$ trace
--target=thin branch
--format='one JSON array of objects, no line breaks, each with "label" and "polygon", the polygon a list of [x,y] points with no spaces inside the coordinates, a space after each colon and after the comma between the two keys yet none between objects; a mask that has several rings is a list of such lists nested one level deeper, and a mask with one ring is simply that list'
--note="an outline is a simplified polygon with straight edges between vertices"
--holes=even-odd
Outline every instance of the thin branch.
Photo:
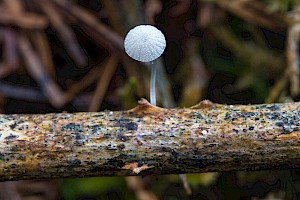
[{"label": "thin branch", "polygon": [[100,78],[96,87],[96,89],[90,105],[89,107],[89,111],[93,111],[94,112],[98,111],[103,100],[105,94],[109,86],[111,79],[115,72],[117,68],[118,61],[117,57],[113,56],[112,56],[104,67],[103,71],[100,76],[100,73],[99,76]]},{"label": "thin branch", "polygon": [[2,25],[9,26],[13,26],[21,28],[32,29],[43,29],[47,27],[49,23],[48,22],[48,21],[44,16],[27,12],[23,12],[22,14],[18,15],[16,15],[13,13],[8,12],[2,8],[0,10],[0,24]]},{"label": "thin branch", "polygon": [[286,61],[288,69],[288,73],[290,82],[290,90],[292,95],[295,96],[299,94],[299,88],[300,84],[299,77],[299,57],[298,53],[299,49],[300,33],[300,19],[298,19],[300,15],[300,6],[295,8],[293,15],[291,17],[292,21],[294,21],[294,23],[290,24],[287,31],[286,54]]},{"label": "thin branch", "polygon": [[68,102],[70,101],[77,95],[94,82],[99,78],[99,75],[103,74],[103,68],[102,64],[99,64],[92,69],[80,80],[75,83],[72,84],[65,93],[65,101]]},{"label": "thin branch", "polygon": [[142,200],[158,200],[158,197],[155,196],[155,194],[148,190],[147,189],[143,180],[142,177],[126,177],[126,181],[128,186],[131,190],[133,190],[136,195],[137,199]]},{"label": "thin branch", "polygon": [[26,37],[20,34],[19,36],[18,43],[19,49],[22,56],[25,61],[25,64],[28,70],[32,76],[37,82],[43,91],[44,94],[48,99],[51,104],[56,107],[62,107],[65,103],[63,96],[63,92],[60,88],[46,72],[45,68],[34,50]]},{"label": "thin branch", "polygon": [[186,174],[179,174],[179,179],[180,179],[182,183],[184,188],[187,195],[192,195],[192,191],[190,186],[188,182],[188,180]]},{"label": "thin branch", "polygon": [[68,10],[69,13],[84,24],[88,26],[92,29],[94,30],[104,38],[111,42],[114,46],[118,48],[118,50],[123,50],[123,39],[117,34],[108,27],[100,22],[96,17],[83,8],[76,5],[69,1],[63,0],[53,0],[57,5],[64,9]]},{"label": "thin branch", "polygon": [[66,24],[60,15],[60,13],[56,11],[53,5],[48,1],[42,0],[44,1],[38,0],[40,1],[37,1],[43,10],[46,15],[48,16],[49,20],[55,29],[57,31],[62,42],[65,44],[67,51],[72,58],[78,65],[83,66],[87,64],[87,58],[84,53],[77,40],[75,34],[71,29],[70,27],[66,25]]},{"label": "thin branch", "polygon": [[3,0],[3,4],[5,5],[7,10],[9,10],[9,12],[16,14],[14,15],[19,15],[24,11],[23,4],[22,0]]},{"label": "thin branch", "polygon": [[0,80],[0,94],[6,97],[20,100],[24,100],[36,102],[36,101],[41,102],[47,102],[47,100],[45,96],[36,88],[35,88],[28,86],[23,86],[25,85],[20,86],[19,84],[8,83],[4,81]]},{"label": "thin branch", "polygon": [[[6,97],[15,99],[28,101],[42,103],[47,103],[48,101],[44,94],[36,88],[28,86],[21,86],[18,84],[14,84],[5,82],[0,80],[0,95],[2,95]],[[66,102],[70,102],[72,98],[72,104],[76,106],[74,107],[86,108],[89,103],[90,103],[91,99],[91,95],[86,93],[84,94],[78,95],[78,93],[75,98],[74,95],[71,99],[66,98]],[[68,96],[68,93],[66,93],[66,96]]]},{"label": "thin branch", "polygon": [[50,45],[46,35],[45,32],[39,31],[32,31],[30,35],[31,36],[31,40],[40,57],[42,62],[45,67],[45,69],[53,79],[56,79],[56,72],[52,54]]},{"label": "thin branch", "polygon": [[271,89],[269,93],[268,97],[267,97],[265,102],[268,103],[272,103],[277,101],[280,95],[286,86],[288,82],[289,76],[288,77],[289,72],[288,68],[287,68],[284,73],[275,84]]},{"label": "thin branch", "polygon": [[13,180],[95,176],[116,176],[179,173],[190,173],[214,171],[248,170],[300,168],[300,103],[227,106],[204,101],[193,107],[186,109],[165,109],[153,106],[145,100],[141,100],[138,107],[128,111],[89,113],[70,113],[35,115],[0,115],[0,157],[1,161],[0,180]]},{"label": "thin branch", "polygon": [[147,24],[151,24],[154,25],[155,23],[155,16],[159,14],[161,11],[163,6],[161,1],[159,0],[147,0],[145,3],[145,22],[146,20]]},{"label": "thin branch", "polygon": [[1,65],[0,70],[0,77],[4,77],[16,71],[19,67],[19,57],[17,51],[16,36],[15,31],[9,28],[4,28],[3,31],[3,44],[4,42],[3,49],[3,61],[0,65]]}]

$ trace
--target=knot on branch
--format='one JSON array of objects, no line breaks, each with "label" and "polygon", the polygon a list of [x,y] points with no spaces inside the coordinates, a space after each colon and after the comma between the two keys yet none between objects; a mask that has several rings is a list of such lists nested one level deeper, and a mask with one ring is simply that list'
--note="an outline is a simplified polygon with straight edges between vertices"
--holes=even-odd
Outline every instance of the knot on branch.
[{"label": "knot on branch", "polygon": [[151,113],[160,112],[167,109],[163,108],[161,108],[153,105],[145,99],[143,97],[142,99],[138,101],[138,106],[137,106],[134,108],[130,110],[127,111],[131,113],[133,112],[136,113]]},{"label": "knot on branch", "polygon": [[212,102],[209,100],[205,100],[201,101],[197,104],[189,108],[194,109],[204,109],[206,108],[211,109],[216,108],[218,104],[216,104]]}]

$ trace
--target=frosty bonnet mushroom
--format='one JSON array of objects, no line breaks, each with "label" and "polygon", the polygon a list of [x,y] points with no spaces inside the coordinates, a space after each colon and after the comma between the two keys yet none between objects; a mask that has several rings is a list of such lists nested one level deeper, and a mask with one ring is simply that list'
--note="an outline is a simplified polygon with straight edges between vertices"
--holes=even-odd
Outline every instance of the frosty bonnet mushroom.
[{"label": "frosty bonnet mushroom", "polygon": [[[166,41],[164,36],[162,32],[155,27],[150,25],[139,25],[130,30],[127,34],[125,38],[124,44],[125,52],[132,58],[138,61],[143,62],[149,62],[153,61],[162,55],[165,49],[166,45]],[[156,104],[155,86],[156,72],[156,67],[153,65],[151,72],[150,89],[150,100],[152,104]]]}]

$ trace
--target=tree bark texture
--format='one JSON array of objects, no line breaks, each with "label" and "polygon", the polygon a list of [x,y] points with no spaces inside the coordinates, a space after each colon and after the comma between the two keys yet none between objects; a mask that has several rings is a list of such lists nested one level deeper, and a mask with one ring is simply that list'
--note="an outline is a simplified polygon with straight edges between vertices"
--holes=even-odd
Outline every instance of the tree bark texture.
[{"label": "tree bark texture", "polygon": [[109,111],[94,113],[68,113],[31,115],[27,114],[0,115],[0,180],[40,179],[74,177],[101,176],[117,176],[180,173],[190,173],[216,171],[245,170],[279,169],[296,168],[300,167],[300,103],[249,105],[222,105],[204,101],[193,107],[184,109],[166,109],[153,106],[145,100],[141,100],[136,108],[128,111]]}]

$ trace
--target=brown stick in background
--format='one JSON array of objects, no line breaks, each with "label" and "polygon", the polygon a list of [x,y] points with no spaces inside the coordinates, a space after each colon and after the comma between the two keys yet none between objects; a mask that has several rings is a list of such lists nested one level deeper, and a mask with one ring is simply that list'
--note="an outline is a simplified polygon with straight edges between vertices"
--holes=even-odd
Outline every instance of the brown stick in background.
[{"label": "brown stick in background", "polygon": [[41,88],[44,94],[48,99],[51,104],[55,107],[62,107],[65,103],[62,90],[59,87],[53,80],[46,71],[38,56],[34,50],[32,48],[27,38],[20,34],[18,37],[18,45],[20,52],[20,53],[25,61],[25,65],[33,78],[35,79]]}]

